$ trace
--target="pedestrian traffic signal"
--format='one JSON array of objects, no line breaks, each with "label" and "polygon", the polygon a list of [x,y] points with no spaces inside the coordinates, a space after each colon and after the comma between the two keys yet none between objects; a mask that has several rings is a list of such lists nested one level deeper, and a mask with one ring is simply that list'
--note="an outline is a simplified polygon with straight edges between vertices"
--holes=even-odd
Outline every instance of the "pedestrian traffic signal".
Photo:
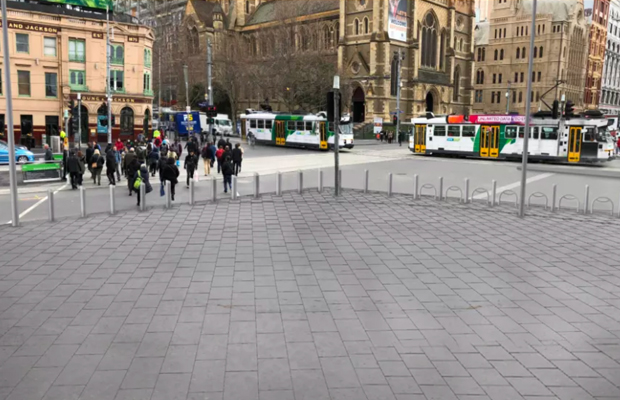
[{"label": "pedestrian traffic signal", "polygon": [[76,109],[75,106],[75,102],[72,98],[69,103],[69,113],[70,115],[74,115]]},{"label": "pedestrian traffic signal", "polygon": [[217,115],[217,107],[215,106],[208,106],[207,109],[206,113],[207,117],[212,118],[216,117]]},{"label": "pedestrian traffic signal", "polygon": [[393,118],[393,124],[396,126],[398,123],[398,119],[397,115],[394,115]]},{"label": "pedestrian traffic signal", "polygon": [[568,117],[573,116],[574,114],[574,103],[570,100],[568,100],[565,105],[565,116]]},{"label": "pedestrian traffic signal", "polygon": [[214,118],[208,118],[207,120],[207,124],[209,125],[213,125],[214,123]]},{"label": "pedestrian traffic signal", "polygon": [[553,102],[552,111],[552,118],[554,119],[558,119],[559,117],[559,102],[558,100],[554,100]]},{"label": "pedestrian traffic signal", "polygon": [[72,133],[73,135],[77,135],[79,132],[79,121],[77,113],[73,115],[70,122],[71,122],[70,126],[71,126]]}]

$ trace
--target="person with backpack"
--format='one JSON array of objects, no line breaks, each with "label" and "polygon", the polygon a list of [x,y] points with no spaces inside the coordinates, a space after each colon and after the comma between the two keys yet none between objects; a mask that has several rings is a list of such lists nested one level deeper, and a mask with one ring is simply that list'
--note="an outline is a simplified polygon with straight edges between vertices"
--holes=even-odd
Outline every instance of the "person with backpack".
[{"label": "person with backpack", "polygon": [[218,144],[218,149],[221,145],[222,148],[225,148],[226,144],[226,140],[224,138],[223,133],[219,140],[217,144]]},{"label": "person with backpack", "polygon": [[101,156],[100,152],[97,148],[92,155],[91,160],[91,164],[90,164],[92,172],[93,182],[99,186],[101,186],[101,175],[103,167],[105,163],[105,160],[103,156]]},{"label": "person with backpack", "polygon": [[237,143],[232,151],[232,160],[234,168],[234,174],[237,176],[241,171],[241,167],[243,156],[243,152],[239,143]]},{"label": "person with backpack", "polygon": [[175,199],[175,187],[178,182],[178,178],[180,174],[179,170],[175,164],[174,158],[170,157],[165,160],[165,164],[162,168],[160,175],[161,181],[164,185],[166,181],[170,181],[170,188],[171,200],[174,201]]},{"label": "person with backpack", "polygon": [[224,179],[224,192],[227,193],[229,188],[230,188],[232,192],[232,176],[234,173],[234,168],[230,158],[226,157],[223,162],[222,168],[222,172]]},{"label": "person with backpack", "polygon": [[187,155],[185,159],[184,168],[187,172],[187,176],[186,183],[188,189],[189,187],[191,178],[192,180],[196,169],[198,162],[196,157],[192,151]]},{"label": "person with backpack", "polygon": [[133,189],[137,194],[137,206],[141,206],[140,205],[141,200],[140,187],[143,182],[145,185],[145,195],[149,193],[153,190],[151,185],[149,181],[149,172],[146,166],[143,164],[135,174],[133,178]]},{"label": "person with backpack", "polygon": [[217,160],[218,168],[217,167],[218,173],[221,173],[221,168],[223,164],[224,160],[223,158],[224,150],[223,146],[219,145],[218,144],[218,149],[215,154],[215,156]]},{"label": "person with backpack", "polygon": [[116,151],[113,146],[109,146],[106,155],[106,161],[107,169],[106,174],[109,181],[109,185],[116,185],[116,181],[115,177],[117,161],[116,160]]},{"label": "person with backpack", "polygon": [[160,157],[160,153],[158,148],[154,146],[148,156],[148,163],[150,171],[154,178],[157,171],[157,168]]},{"label": "person with backpack", "polygon": [[133,193],[134,177],[137,172],[140,168],[140,163],[137,157],[133,157],[130,162],[126,164],[126,174],[128,182],[129,196],[131,197]]}]

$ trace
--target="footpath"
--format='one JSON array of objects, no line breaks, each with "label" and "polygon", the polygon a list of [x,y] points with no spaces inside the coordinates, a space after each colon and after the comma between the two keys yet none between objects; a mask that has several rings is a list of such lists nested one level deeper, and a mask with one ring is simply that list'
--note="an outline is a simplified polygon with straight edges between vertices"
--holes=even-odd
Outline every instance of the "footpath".
[{"label": "footpath", "polygon": [[620,262],[610,249],[620,230],[616,222],[602,226],[595,221],[534,217],[521,220],[510,214],[455,207],[412,206],[407,198],[347,191],[341,199],[312,191],[300,195],[288,192],[281,197],[266,195],[259,199],[226,200],[199,205],[69,219],[20,227],[0,226],[0,399],[16,400],[65,399],[354,400],[394,399],[399,400],[503,400],[512,399],[607,400],[620,399]]}]

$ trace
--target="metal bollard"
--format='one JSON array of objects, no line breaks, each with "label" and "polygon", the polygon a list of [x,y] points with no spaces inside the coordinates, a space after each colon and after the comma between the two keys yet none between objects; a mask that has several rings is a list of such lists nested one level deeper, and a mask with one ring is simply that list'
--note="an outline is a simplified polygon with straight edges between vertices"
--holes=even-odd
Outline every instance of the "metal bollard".
[{"label": "metal bollard", "polygon": [[115,215],[116,214],[115,199],[115,190],[116,186],[112,185],[110,187],[110,213],[111,215]]},{"label": "metal bollard", "polygon": [[171,187],[171,183],[170,181],[166,181],[165,185],[166,197],[166,207],[167,209],[171,209],[172,207],[172,200]]},{"label": "metal bollard", "polygon": [[368,193],[369,187],[369,170],[365,170],[365,174],[364,189],[364,193]]},{"label": "metal bollard", "polygon": [[233,175],[231,181],[231,200],[237,200],[237,176]]},{"label": "metal bollard", "polygon": [[189,187],[189,205],[192,206],[193,206],[195,202],[194,193],[195,195],[194,187],[194,183],[195,183],[193,178],[190,178]]},{"label": "metal bollard", "polygon": [[323,171],[319,169],[318,174],[318,192],[321,193],[323,192]]},{"label": "metal bollard", "polygon": [[298,193],[301,194],[303,193],[303,173],[300,169],[298,172]]},{"label": "metal bollard", "polygon": [[81,213],[81,217],[84,218],[87,216],[86,203],[85,189],[82,185],[80,188],[80,197]]},{"label": "metal bollard", "polygon": [[282,196],[282,176],[281,172],[277,172],[276,179],[276,196]]},{"label": "metal bollard", "polygon": [[442,201],[443,199],[443,177],[440,177],[439,180],[439,189],[438,191],[439,201]]},{"label": "metal bollard", "polygon": [[413,178],[414,180],[414,200],[417,200],[419,197],[419,177],[416,173]]},{"label": "metal bollard", "polygon": [[211,180],[211,184],[212,194],[211,198],[214,203],[217,201],[217,178],[214,176]]},{"label": "metal bollard", "polygon": [[465,185],[464,200],[464,204],[468,204],[469,202],[469,193],[470,187],[469,178],[465,178]]},{"label": "metal bollard", "polygon": [[140,211],[145,211],[146,209],[146,186],[144,182],[142,182],[140,186]]},{"label": "metal bollard", "polygon": [[555,183],[552,187],[552,197],[551,212],[555,212],[556,210],[556,204],[557,190],[557,186]]},{"label": "metal bollard", "polygon": [[392,196],[393,184],[393,174],[391,173],[389,173],[388,178],[388,197],[390,197]]},{"label": "metal bollard", "polygon": [[586,185],[585,188],[584,207],[584,214],[588,214],[589,210],[589,199],[590,189],[589,185]]},{"label": "metal bollard", "polygon": [[496,204],[496,200],[497,184],[496,180],[492,180],[492,190],[491,203],[491,207],[494,207]]},{"label": "metal bollard", "polygon": [[53,222],[55,218],[54,215],[54,192],[50,189],[48,189],[48,218],[49,222]]},{"label": "metal bollard", "polygon": [[338,172],[338,177],[339,193],[342,194],[342,171],[340,168]]},{"label": "metal bollard", "polygon": [[260,177],[258,173],[254,173],[254,198],[258,199],[260,196]]}]

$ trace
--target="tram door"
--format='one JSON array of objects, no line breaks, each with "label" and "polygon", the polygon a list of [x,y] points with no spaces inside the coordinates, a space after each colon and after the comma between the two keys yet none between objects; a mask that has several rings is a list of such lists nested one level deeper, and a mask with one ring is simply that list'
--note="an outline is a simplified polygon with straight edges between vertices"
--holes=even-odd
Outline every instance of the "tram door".
[{"label": "tram door", "polygon": [[276,145],[283,146],[286,144],[286,140],[285,129],[284,121],[276,121]]},{"label": "tram door", "polygon": [[324,150],[328,149],[327,134],[327,129],[326,122],[320,122],[319,124],[320,144],[320,149]]},{"label": "tram door", "polygon": [[480,156],[484,158],[497,158],[499,155],[499,126],[482,126],[480,136]]},{"label": "tram door", "polygon": [[414,136],[414,153],[425,153],[426,149],[426,131],[427,125],[415,125]]},{"label": "tram door", "polygon": [[571,163],[576,163],[580,161],[581,150],[582,140],[582,127],[570,127],[569,133],[568,150],[568,161]]}]

